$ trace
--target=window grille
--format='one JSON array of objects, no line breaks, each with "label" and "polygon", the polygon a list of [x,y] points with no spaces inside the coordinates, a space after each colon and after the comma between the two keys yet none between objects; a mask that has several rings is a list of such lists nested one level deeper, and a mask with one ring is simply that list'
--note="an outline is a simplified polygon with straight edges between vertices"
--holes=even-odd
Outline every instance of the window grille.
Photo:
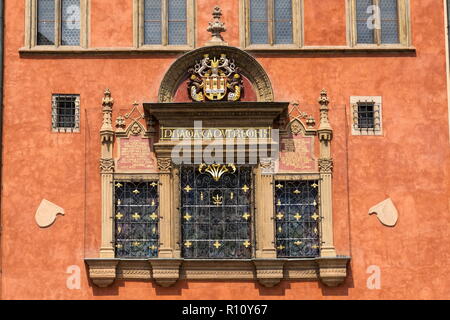
[{"label": "window grille", "polygon": [[115,251],[116,257],[123,258],[135,258],[158,257],[159,235],[158,225],[159,219],[159,210],[158,181],[115,181],[114,185],[115,195],[114,199],[115,203]]},{"label": "window grille", "polygon": [[382,131],[381,118],[381,104],[374,101],[367,100],[363,101],[359,101],[353,104],[352,119],[353,117],[353,129],[352,127],[353,134],[360,135],[381,135]]},{"label": "window grille", "polygon": [[[68,45],[73,46],[80,46],[81,18],[81,13],[80,0],[37,0],[37,33],[36,44],[39,45],[57,45],[56,44],[64,46]],[[60,41],[57,41],[58,37],[59,34]],[[56,9],[60,7],[60,11]]]},{"label": "window grille", "polygon": [[52,125],[53,131],[60,132],[79,132],[80,108],[80,100],[79,95],[67,95],[57,94],[52,96]]},{"label": "window grille", "polygon": [[319,180],[298,181],[293,180],[291,181],[275,181],[275,227],[277,256],[281,258],[303,258],[319,256],[320,250],[320,233],[319,226],[320,222],[319,199]]},{"label": "window grille", "polygon": [[[400,44],[399,25],[400,21],[399,16],[399,11],[398,0],[356,0],[356,25],[357,35],[356,40],[358,44]],[[379,13],[378,17],[375,16]]]},{"label": "window grille", "polygon": [[250,44],[267,44],[271,45],[282,44],[293,44],[293,5],[292,0],[250,0],[249,16],[250,30]]},{"label": "window grille", "polygon": [[180,170],[182,238],[182,253],[184,258],[233,259],[246,259],[252,257],[252,223],[253,219],[252,202],[252,169],[248,166],[218,165],[182,166]]}]

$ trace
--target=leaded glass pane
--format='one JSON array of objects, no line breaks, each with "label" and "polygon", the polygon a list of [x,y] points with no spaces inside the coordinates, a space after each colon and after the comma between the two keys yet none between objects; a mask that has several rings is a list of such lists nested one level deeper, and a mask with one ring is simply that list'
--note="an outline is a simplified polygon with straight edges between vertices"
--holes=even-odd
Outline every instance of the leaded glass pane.
[{"label": "leaded glass pane", "polygon": [[319,200],[318,196],[319,180],[313,180],[309,181],[275,181],[275,207],[276,241],[277,257],[294,257],[299,258],[319,256],[320,245],[319,226],[320,217],[319,214]]},{"label": "leaded glass pane", "polygon": [[61,18],[62,16],[61,25],[61,45],[67,45],[76,46],[80,45],[80,31],[81,27],[80,8],[80,0],[62,0],[62,4],[61,11],[62,9]]},{"label": "leaded glass pane", "polygon": [[159,206],[158,187],[158,181],[137,181],[133,182],[127,181],[115,181],[114,187],[115,191],[115,247],[116,257],[125,258],[134,258],[157,257],[158,253],[158,233],[158,223],[159,219],[158,210]]},{"label": "leaded glass pane", "polygon": [[274,44],[290,44],[293,42],[292,29],[292,0],[275,0],[274,14],[275,22],[274,20],[275,31],[275,35]]},{"label": "leaded glass pane", "polygon": [[373,15],[375,11],[370,9],[371,6],[373,6],[373,0],[356,0],[356,16],[357,38],[357,44],[371,44],[375,43],[374,30],[375,32],[375,20],[373,19]]},{"label": "leaded glass pane", "polygon": [[162,13],[161,8],[162,4],[162,0],[145,0],[144,7],[144,44],[162,44],[162,32],[161,28],[162,24]]},{"label": "leaded glass pane", "polygon": [[37,45],[55,45],[55,0],[38,0],[37,19]]},{"label": "leaded glass pane", "polygon": [[397,0],[380,0],[381,20],[381,43],[392,44],[399,43],[399,29],[398,8],[398,4]]},{"label": "leaded glass pane", "polygon": [[168,41],[169,45],[182,45],[187,43],[187,19],[186,0],[168,0]]},{"label": "leaded glass pane", "polygon": [[250,40],[251,44],[266,44],[269,42],[268,37],[268,11],[267,0],[250,0]]},{"label": "leaded glass pane", "polygon": [[[180,170],[181,196],[182,246],[183,258],[236,259],[242,259],[251,258],[252,253],[251,236],[251,224],[253,220],[251,206],[252,193],[251,168],[247,166],[207,165],[200,166],[182,166]],[[214,176],[214,172],[223,174]]]}]

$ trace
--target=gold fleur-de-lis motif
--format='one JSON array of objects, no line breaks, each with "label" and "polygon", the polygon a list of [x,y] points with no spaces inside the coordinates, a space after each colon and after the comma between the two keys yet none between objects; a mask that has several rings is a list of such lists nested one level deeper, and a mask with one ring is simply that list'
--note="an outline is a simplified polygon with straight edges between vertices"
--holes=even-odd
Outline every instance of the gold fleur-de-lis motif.
[{"label": "gold fleur-de-lis motif", "polygon": [[319,214],[318,216],[316,212],[313,212],[315,213],[311,216],[312,220],[313,218],[316,222],[319,217]]},{"label": "gold fleur-de-lis motif", "polygon": [[219,181],[223,174],[227,173],[228,172],[235,173],[236,169],[235,165],[231,164],[225,165],[217,164],[213,164],[207,165],[202,163],[199,167],[199,172],[203,174],[204,173],[209,173],[213,178],[216,182]]},{"label": "gold fleur-de-lis motif", "polygon": [[124,247],[123,246],[122,244],[116,244],[116,248],[120,249]]},{"label": "gold fleur-de-lis motif", "polygon": [[158,215],[154,212],[149,216],[152,220],[156,220],[158,217]]},{"label": "gold fleur-de-lis motif", "polygon": [[292,192],[295,194],[299,194],[302,192],[297,189]]},{"label": "gold fleur-de-lis motif", "polygon": [[213,199],[213,204],[217,206],[222,205],[223,201],[223,196],[215,195],[217,196],[215,196],[211,199]]},{"label": "gold fleur-de-lis motif", "polygon": [[278,199],[277,204],[277,206],[281,206],[282,204],[280,199]]},{"label": "gold fleur-de-lis motif", "polygon": [[118,189],[119,188],[123,186],[120,182],[115,185]]},{"label": "gold fleur-de-lis motif", "polygon": [[188,241],[187,240],[184,244],[184,245],[186,248],[190,248],[192,246],[192,242]]},{"label": "gold fleur-de-lis motif", "polygon": [[133,242],[132,245],[136,247],[136,246],[140,246],[140,242]]},{"label": "gold fleur-de-lis motif", "polygon": [[149,248],[153,251],[154,251],[158,248],[157,247],[153,245]]},{"label": "gold fleur-de-lis motif", "polygon": [[281,226],[278,227],[278,232],[281,233],[283,231]]},{"label": "gold fleur-de-lis motif", "polygon": [[302,243],[302,241],[297,241],[293,243],[297,246],[300,246]]},{"label": "gold fleur-de-lis motif", "polygon": [[278,250],[282,250],[286,248],[284,247],[286,246],[280,245],[277,247]]},{"label": "gold fleur-de-lis motif", "polygon": [[317,188],[318,186],[318,184],[314,183],[310,186],[313,188]]},{"label": "gold fleur-de-lis motif", "polygon": [[157,182],[153,182],[149,185],[154,188],[155,187],[159,184],[155,183]]},{"label": "gold fleur-de-lis motif", "polygon": [[230,194],[230,199],[233,200],[234,198],[234,194],[232,191]]},{"label": "gold fleur-de-lis motif", "polygon": [[303,217],[298,213],[295,213],[297,214],[293,217],[298,221]]},{"label": "gold fleur-de-lis motif", "polygon": [[244,215],[242,217],[246,220],[247,220],[252,216],[248,213],[244,213]]},{"label": "gold fleur-de-lis motif", "polygon": [[317,234],[318,232],[318,230],[315,226],[314,231],[314,233]]},{"label": "gold fleur-de-lis motif", "polygon": [[118,199],[117,201],[117,205],[121,205],[121,199]]},{"label": "gold fleur-de-lis motif", "polygon": [[123,216],[120,212],[118,212],[115,217],[116,217],[116,219],[120,220],[124,217]]},{"label": "gold fleur-de-lis motif", "polygon": [[317,206],[317,202],[315,200],[313,203],[314,206]]},{"label": "gold fleur-de-lis motif", "polygon": [[187,213],[182,217],[187,221],[191,221],[190,220],[192,217],[189,213],[185,212]]},{"label": "gold fleur-de-lis motif", "polygon": [[152,229],[152,233],[155,234],[156,232],[156,227],[153,227]]},{"label": "gold fleur-de-lis motif", "polygon": [[281,212],[279,212],[276,216],[278,220],[282,220],[284,218],[284,214]]},{"label": "gold fleur-de-lis motif", "polygon": [[245,185],[241,188],[244,193],[246,193],[251,189],[246,185]]},{"label": "gold fleur-de-lis motif", "polygon": [[136,188],[133,192],[135,195],[140,194],[140,191],[137,189]]},{"label": "gold fleur-de-lis motif", "polygon": [[251,246],[251,244],[247,239],[243,244],[245,248],[247,248]]},{"label": "gold fleur-de-lis motif", "polygon": [[117,229],[117,232],[120,233],[121,233],[122,229],[123,228],[119,226]]},{"label": "gold fleur-de-lis motif", "polygon": [[204,194],[202,191],[200,194],[200,200],[203,201],[204,201]]},{"label": "gold fleur-de-lis motif", "polygon": [[320,248],[319,247],[318,245],[312,245],[311,248],[316,249]]},{"label": "gold fleur-de-lis motif", "polygon": [[193,190],[188,184],[184,189],[187,193],[188,193]]},{"label": "gold fleur-de-lis motif", "polygon": [[217,249],[219,249],[221,246],[220,242],[218,241],[217,241],[212,245]]},{"label": "gold fleur-de-lis motif", "polygon": [[137,213],[133,213],[135,214],[131,217],[135,220],[138,220],[142,217]]},{"label": "gold fleur-de-lis motif", "polygon": [[279,183],[276,185],[276,188],[281,189],[283,188],[283,185]]},{"label": "gold fleur-de-lis motif", "polygon": [[154,199],[152,199],[151,204],[151,206],[155,206],[155,204],[156,204]]}]

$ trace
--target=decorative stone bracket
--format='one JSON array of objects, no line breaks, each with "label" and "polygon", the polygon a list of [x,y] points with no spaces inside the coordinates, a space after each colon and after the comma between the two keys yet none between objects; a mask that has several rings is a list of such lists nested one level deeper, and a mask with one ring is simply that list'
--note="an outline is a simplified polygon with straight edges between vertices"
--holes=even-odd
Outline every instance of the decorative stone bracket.
[{"label": "decorative stone bracket", "polygon": [[300,259],[264,259],[242,260],[201,260],[167,259],[134,260],[118,259],[85,259],[89,272],[89,276],[93,283],[99,287],[108,287],[116,280],[153,280],[162,287],[168,287],[173,285],[179,280],[206,280],[210,281],[221,280],[257,281],[265,287],[272,287],[284,280],[310,280],[319,279],[328,286],[334,287],[343,283],[347,275],[347,267],[350,257],[342,256],[341,257]]}]

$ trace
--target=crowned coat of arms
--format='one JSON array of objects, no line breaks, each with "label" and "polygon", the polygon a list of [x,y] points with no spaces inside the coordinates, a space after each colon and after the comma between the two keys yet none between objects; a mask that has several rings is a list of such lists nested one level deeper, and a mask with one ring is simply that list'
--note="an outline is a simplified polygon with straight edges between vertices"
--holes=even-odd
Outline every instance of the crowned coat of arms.
[{"label": "crowned coat of arms", "polygon": [[233,60],[228,59],[225,54],[221,54],[219,58],[215,57],[212,60],[209,55],[205,54],[202,60],[197,62],[193,68],[189,70],[190,76],[188,84],[189,97],[194,101],[200,102],[205,101],[239,101],[243,93],[243,81],[238,69]]}]

